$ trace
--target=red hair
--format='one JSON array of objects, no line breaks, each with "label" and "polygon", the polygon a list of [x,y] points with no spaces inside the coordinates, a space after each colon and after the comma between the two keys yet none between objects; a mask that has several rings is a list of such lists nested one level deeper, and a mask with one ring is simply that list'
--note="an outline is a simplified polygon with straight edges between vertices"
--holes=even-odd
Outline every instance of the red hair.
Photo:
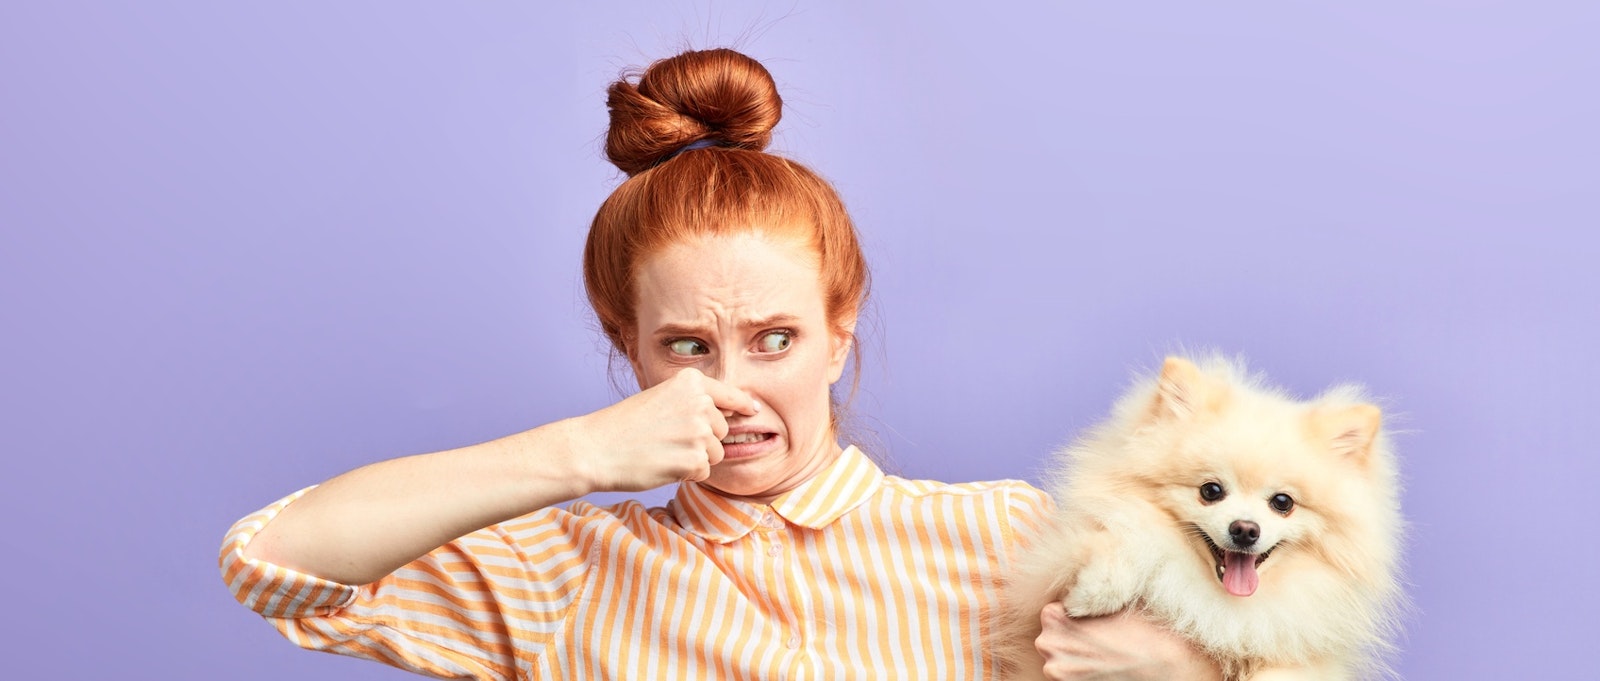
[{"label": "red hair", "polygon": [[686,52],[654,63],[635,79],[623,78],[607,91],[610,122],[606,146],[607,157],[629,176],[603,203],[592,223],[585,250],[583,269],[587,293],[602,329],[616,351],[625,354],[636,323],[635,273],[638,263],[667,246],[704,236],[760,231],[804,243],[817,257],[829,325],[846,339],[867,298],[869,275],[853,224],[835,190],[828,182],[798,162],[763,152],[781,115],[781,100],[770,74],[759,62],[731,49]]}]

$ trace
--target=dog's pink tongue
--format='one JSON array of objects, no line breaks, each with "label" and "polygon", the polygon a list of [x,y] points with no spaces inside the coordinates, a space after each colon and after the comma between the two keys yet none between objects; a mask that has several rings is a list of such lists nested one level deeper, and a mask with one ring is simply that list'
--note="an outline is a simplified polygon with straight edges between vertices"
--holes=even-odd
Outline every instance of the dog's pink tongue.
[{"label": "dog's pink tongue", "polygon": [[1258,587],[1258,575],[1255,569],[1255,556],[1252,554],[1226,551],[1225,558],[1224,586],[1229,593],[1236,596],[1251,596]]}]

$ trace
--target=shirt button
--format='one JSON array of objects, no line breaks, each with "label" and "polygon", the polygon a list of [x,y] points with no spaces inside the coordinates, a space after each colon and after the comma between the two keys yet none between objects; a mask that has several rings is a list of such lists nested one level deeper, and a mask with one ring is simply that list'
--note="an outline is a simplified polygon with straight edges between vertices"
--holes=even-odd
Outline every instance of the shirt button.
[{"label": "shirt button", "polygon": [[786,642],[787,647],[792,650],[798,648],[800,644],[800,638],[797,636],[791,636]]},{"label": "shirt button", "polygon": [[778,545],[773,545],[768,548],[767,552],[769,556],[774,557],[779,556],[781,552],[781,547]]}]

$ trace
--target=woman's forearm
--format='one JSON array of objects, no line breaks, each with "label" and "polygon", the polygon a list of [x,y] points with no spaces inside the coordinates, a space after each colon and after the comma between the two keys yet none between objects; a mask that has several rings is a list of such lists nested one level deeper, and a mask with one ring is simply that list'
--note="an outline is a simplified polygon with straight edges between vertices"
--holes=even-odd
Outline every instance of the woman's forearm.
[{"label": "woman's forearm", "polygon": [[726,413],[756,414],[760,406],[748,394],[688,369],[653,387],[599,411],[469,447],[383,461],[337,476],[289,504],[245,546],[243,555],[351,586],[371,583],[445,543],[476,530],[597,491],[642,491],[686,480],[703,480],[723,455],[719,440],[727,434]]},{"label": "woman's forearm", "polygon": [[244,549],[245,555],[326,579],[353,585],[371,583],[439,546],[478,529],[593,492],[590,476],[572,447],[574,422],[570,419],[468,447],[382,461],[334,477],[293,502],[263,528]]}]

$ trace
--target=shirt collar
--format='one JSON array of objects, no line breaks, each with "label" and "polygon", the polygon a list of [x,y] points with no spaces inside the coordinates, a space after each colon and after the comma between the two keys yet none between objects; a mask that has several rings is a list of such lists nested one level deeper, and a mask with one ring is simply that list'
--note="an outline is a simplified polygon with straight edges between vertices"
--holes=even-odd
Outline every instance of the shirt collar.
[{"label": "shirt collar", "polygon": [[672,505],[672,513],[682,526],[709,541],[726,544],[743,537],[760,524],[766,514],[771,511],[794,525],[820,530],[863,503],[877,491],[885,474],[856,447],[850,446],[832,463],[809,480],[766,505],[727,498],[709,488],[693,481],[680,484]]}]

